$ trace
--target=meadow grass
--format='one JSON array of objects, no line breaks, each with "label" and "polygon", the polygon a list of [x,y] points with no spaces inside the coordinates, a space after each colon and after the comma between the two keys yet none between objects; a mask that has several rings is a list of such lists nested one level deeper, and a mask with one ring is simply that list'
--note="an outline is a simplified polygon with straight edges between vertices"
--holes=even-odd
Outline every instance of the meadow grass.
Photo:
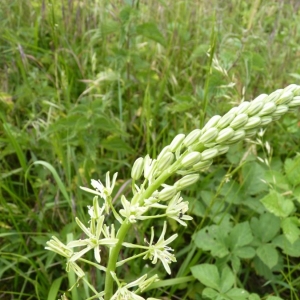
[{"label": "meadow grass", "polygon": [[[75,283],[75,277],[70,273],[66,274],[61,259],[43,248],[53,234],[65,241],[79,235],[74,216],[85,219],[87,205],[91,203],[91,198],[78,188],[89,185],[91,178],[102,179],[107,171],[119,172],[116,190],[129,193],[131,167],[136,158],[148,154],[154,157],[179,133],[186,133],[203,126],[212,115],[226,113],[231,107],[262,93],[268,93],[292,83],[300,84],[300,40],[299,5],[297,1],[209,1],[105,1],[59,1],[13,0],[0,2],[0,145],[1,149],[0,214],[0,294],[3,299],[55,299]],[[190,268],[200,263],[218,262],[221,266],[223,261],[191,238],[203,229],[230,217],[235,225],[249,220],[254,227],[264,213],[259,200],[266,195],[275,175],[281,181],[280,173],[287,173],[289,160],[294,158],[299,149],[299,112],[293,112],[269,127],[258,145],[248,142],[237,144],[223,157],[217,159],[212,167],[201,175],[201,180],[185,193],[190,205],[190,214],[195,218],[186,230],[179,230],[179,237],[172,246],[177,252],[177,263],[172,265],[172,275],[149,292],[149,296],[171,299],[202,299],[203,285],[193,279],[185,282],[176,279],[191,276]],[[264,300],[271,295],[280,296],[284,299],[299,299],[299,268],[298,253],[291,255],[283,252],[278,263],[270,268],[260,263],[259,258],[243,261],[236,285],[257,294]],[[162,279],[165,275],[160,268],[151,269],[147,264],[129,263],[122,268],[122,275],[130,280],[146,273],[158,273]],[[132,239],[142,240],[148,233],[152,222],[148,221],[130,231]],[[85,299],[93,295],[84,284],[68,293],[71,299]],[[101,291],[105,279],[100,271],[90,270],[90,281]],[[278,185],[282,194],[299,187],[289,181]],[[265,146],[267,140],[270,144],[273,152],[268,152]],[[179,229],[172,222],[170,232]],[[258,161],[256,156],[264,158],[264,164]],[[108,254],[103,251],[103,262]],[[268,184],[256,179],[263,178]]]}]

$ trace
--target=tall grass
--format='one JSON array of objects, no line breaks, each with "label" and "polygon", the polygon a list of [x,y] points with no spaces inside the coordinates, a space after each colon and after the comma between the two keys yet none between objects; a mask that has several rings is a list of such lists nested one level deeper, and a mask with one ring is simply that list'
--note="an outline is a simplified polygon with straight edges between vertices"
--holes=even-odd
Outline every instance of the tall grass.
[{"label": "tall grass", "polygon": [[[180,132],[188,132],[203,125],[209,117],[226,112],[231,106],[264,92],[268,93],[292,82],[299,83],[300,63],[299,5],[297,1],[230,1],[120,1],[94,0],[70,1],[5,0],[0,3],[0,160],[1,175],[0,188],[0,292],[4,299],[57,299],[56,294],[68,289],[72,274],[67,277],[58,258],[44,250],[45,243],[53,233],[65,241],[69,233],[78,234],[74,221],[75,215],[83,219],[90,200],[78,187],[88,186],[91,178],[103,179],[106,171],[120,171],[118,186],[125,193],[128,189],[130,167],[135,159],[148,153],[153,157]],[[248,179],[248,167],[238,164],[249,154],[263,156],[261,147],[239,144],[206,173],[202,173],[199,185],[192,188],[188,195],[193,208],[192,213],[196,219],[194,226],[181,233],[177,247],[182,248],[178,255],[178,277],[190,274],[189,267],[208,257],[206,253],[194,248],[190,237],[196,230],[210,223],[205,217],[211,211],[217,215],[223,202],[232,190],[224,188],[224,175],[234,172],[237,186],[234,191],[246,189],[257,184]],[[272,167],[279,171],[286,159],[294,156],[299,149],[299,113],[295,112],[276,125],[272,126],[264,138],[272,144],[274,154]],[[253,275],[247,267],[241,279],[249,289],[258,290],[261,296],[276,293],[286,299],[299,299],[288,292],[300,287],[297,277],[297,261],[285,260],[286,269],[281,281],[263,288],[266,279],[260,275]],[[197,284],[156,290],[158,294],[174,300],[179,293],[181,299],[197,299]],[[252,199],[256,194],[247,192],[247,203],[233,209],[236,220],[246,220],[260,211]],[[131,265],[123,270],[133,277],[144,272],[141,266]],[[72,299],[84,299],[89,296],[86,287],[82,286],[82,293],[73,292]],[[96,272],[90,276],[101,288],[104,279]],[[134,234],[142,239],[145,228],[135,228]]]}]

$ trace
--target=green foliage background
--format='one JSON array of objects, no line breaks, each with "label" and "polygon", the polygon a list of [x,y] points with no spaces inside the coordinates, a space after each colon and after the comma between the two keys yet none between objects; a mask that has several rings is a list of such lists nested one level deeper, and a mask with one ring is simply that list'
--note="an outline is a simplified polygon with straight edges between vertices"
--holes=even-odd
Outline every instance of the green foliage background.
[{"label": "green foliage background", "polygon": [[[0,299],[56,299],[56,293],[67,290],[72,279],[65,274],[63,263],[51,253],[44,251],[45,243],[53,233],[65,241],[68,233],[77,234],[74,217],[83,218],[92,199],[79,189],[79,185],[88,186],[91,178],[103,180],[106,171],[119,172],[117,188],[127,193],[131,166],[137,157],[149,154],[153,157],[179,133],[187,133],[202,126],[212,115],[224,113],[243,99],[250,100],[262,93],[268,93],[292,83],[300,84],[300,6],[298,1],[247,1],[237,0],[227,1],[175,0],[147,1],[68,0],[56,1],[5,0],[0,2],[0,206]],[[186,193],[194,220],[191,226],[180,234],[173,247],[179,250],[172,278],[191,274],[190,268],[200,263],[215,263],[219,254],[212,254],[213,248],[203,248],[204,228],[228,218],[257,232],[258,221],[265,227],[264,207],[258,200],[267,197],[270,185],[281,193],[293,190],[293,200],[300,199],[298,173],[284,181],[280,176],[275,185],[273,178],[282,174],[289,174],[300,159],[293,160],[300,146],[299,112],[294,112],[269,127],[264,137],[273,147],[273,156],[263,152],[264,148],[250,143],[238,144],[201,176],[201,182]],[[266,261],[266,266],[259,263],[265,258],[262,250],[251,265],[249,259],[242,263],[238,285],[261,296],[276,295],[286,299],[299,299],[299,243],[294,246],[295,253],[283,252],[278,262]],[[167,299],[202,299],[200,295],[203,288],[198,281],[177,286],[158,289],[155,296]],[[146,265],[133,264],[121,270],[125,275],[133,278],[148,271]],[[103,275],[91,270],[91,279],[100,289],[103,284]],[[142,240],[148,229],[144,224],[131,233]],[[278,239],[273,240],[277,233],[269,235],[272,240],[271,251],[282,244],[278,226]],[[82,287],[82,293],[73,292],[72,299],[84,299],[90,294]],[[256,155],[272,159],[269,167],[257,161]],[[250,246],[256,248],[271,241],[267,239]],[[235,253],[235,263],[246,256]],[[298,217],[296,200],[293,217]],[[176,224],[171,224],[173,232],[177,230]],[[273,227],[278,220],[269,221]],[[231,178],[229,184],[225,183],[225,178]],[[198,234],[203,238],[193,241]],[[270,184],[261,183],[260,178]],[[250,239],[241,246],[251,243]]]}]

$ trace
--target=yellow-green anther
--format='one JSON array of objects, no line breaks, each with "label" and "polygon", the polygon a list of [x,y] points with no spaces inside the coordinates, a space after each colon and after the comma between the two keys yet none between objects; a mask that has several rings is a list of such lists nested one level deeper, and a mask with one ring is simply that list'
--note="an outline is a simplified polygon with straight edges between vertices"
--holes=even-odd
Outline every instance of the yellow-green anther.
[{"label": "yellow-green anther", "polygon": [[194,152],[189,153],[185,156],[183,158],[181,162],[182,166],[186,168],[191,166],[199,162],[201,158],[201,154],[198,152],[194,151]]},{"label": "yellow-green anther", "polygon": [[245,131],[241,129],[236,131],[235,132],[232,138],[226,141],[226,144],[230,144],[235,143],[243,139],[244,139],[245,135]]},{"label": "yellow-green anther", "polygon": [[180,147],[185,137],[185,135],[183,134],[179,134],[175,136],[170,145],[170,151],[175,152],[178,147]]},{"label": "yellow-green anther", "polygon": [[291,91],[287,91],[285,92],[275,101],[273,101],[277,104],[275,105],[280,105],[287,104],[292,100],[294,96],[292,92]]},{"label": "yellow-green anther", "polygon": [[295,96],[292,101],[289,101],[291,102],[287,105],[291,108],[300,106],[300,96]]},{"label": "yellow-green anther", "polygon": [[235,132],[231,127],[227,127],[227,128],[222,129],[219,133],[216,139],[214,140],[218,143],[222,143],[229,139],[233,136]]},{"label": "yellow-green anther", "polygon": [[276,109],[276,104],[272,102],[267,102],[269,103],[265,103],[263,107],[259,113],[258,112],[258,116],[263,116],[272,114]]},{"label": "yellow-green anther", "polygon": [[208,121],[204,127],[203,126],[202,132],[204,132],[213,127],[215,127],[215,126],[221,118],[221,116],[217,115],[214,116]]},{"label": "yellow-green anther", "polygon": [[260,125],[261,123],[261,118],[257,116],[254,116],[249,118],[247,123],[244,125],[243,129],[247,130],[250,129],[254,128]]},{"label": "yellow-green anther", "polygon": [[276,109],[272,114],[273,120],[274,118],[274,116],[279,116],[279,117],[284,114],[289,110],[289,107],[286,105],[278,105]]},{"label": "yellow-green anther", "polygon": [[201,160],[202,161],[209,160],[218,155],[218,150],[214,148],[210,149],[208,149],[204,150],[201,154],[202,155]]},{"label": "yellow-green anther", "polygon": [[233,113],[228,112],[228,113],[225,114],[219,121],[216,126],[217,128],[222,129],[227,127],[232,121],[235,117],[236,115]]},{"label": "yellow-green anther", "polygon": [[248,115],[244,113],[240,113],[242,114],[237,115],[233,121],[231,122],[229,126],[234,129],[237,129],[243,126],[247,123],[248,119]]},{"label": "yellow-green anther", "polygon": [[186,136],[183,142],[183,145],[187,147],[191,145],[197,140],[198,140],[201,134],[201,130],[199,129],[195,129]]},{"label": "yellow-green anther", "polygon": [[219,132],[219,130],[217,128],[213,127],[211,128],[210,128],[200,137],[199,141],[204,144],[205,143],[209,143],[209,142],[214,140],[217,136]]},{"label": "yellow-green anther", "polygon": [[193,170],[199,172],[197,171],[203,170],[209,167],[213,162],[212,158],[211,160],[209,160],[201,161],[192,167]]},{"label": "yellow-green anther", "polygon": [[273,121],[273,118],[270,116],[265,116],[261,117],[261,126],[263,126],[267,125]]},{"label": "yellow-green anther", "polygon": [[137,180],[140,178],[144,169],[144,159],[141,157],[139,158],[135,161],[131,171],[131,175],[132,179]]},{"label": "yellow-green anther", "polygon": [[181,190],[193,184],[199,180],[199,174],[190,174],[183,177],[176,182],[175,182],[174,186],[178,189],[176,190]]},{"label": "yellow-green anther", "polygon": [[263,108],[264,104],[264,102],[262,102],[252,101],[249,107],[246,112],[249,115],[247,116],[252,116],[256,114]]},{"label": "yellow-green anther", "polygon": [[173,197],[174,197],[177,192],[177,188],[174,186],[167,186],[163,188],[158,194],[158,198],[163,201],[165,201],[169,200]]},{"label": "yellow-green anther", "polygon": [[159,170],[163,170],[170,166],[174,160],[174,154],[171,152],[166,152],[159,160],[158,158],[157,165],[157,169]]},{"label": "yellow-green anther", "polygon": [[230,147],[228,146],[227,146],[220,145],[216,146],[213,148],[218,150],[218,155],[223,155],[221,154],[227,153]]},{"label": "yellow-green anther", "polygon": [[237,114],[243,113],[249,108],[250,104],[250,102],[246,101],[242,102],[238,107]]}]

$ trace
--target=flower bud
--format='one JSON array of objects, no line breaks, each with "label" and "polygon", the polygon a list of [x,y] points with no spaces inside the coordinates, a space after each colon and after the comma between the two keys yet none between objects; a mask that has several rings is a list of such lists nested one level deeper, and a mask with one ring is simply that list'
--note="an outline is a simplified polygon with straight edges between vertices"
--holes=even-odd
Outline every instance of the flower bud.
[{"label": "flower bud", "polygon": [[189,153],[185,156],[183,158],[181,162],[182,166],[185,168],[187,168],[197,163],[201,158],[201,154],[198,152],[194,151],[194,152]]},{"label": "flower bud", "polygon": [[174,186],[167,186],[163,188],[158,194],[158,198],[163,201],[165,201],[169,200],[174,197],[177,192],[177,188]]},{"label": "flower bud", "polygon": [[183,134],[179,134],[175,136],[171,143],[169,147],[170,147],[170,151],[175,152],[181,145],[185,137],[185,135]]},{"label": "flower bud", "polygon": [[218,155],[218,150],[215,148],[211,148],[213,149],[208,149],[204,150],[201,154],[202,156],[201,161],[209,160]]},{"label": "flower bud", "polygon": [[277,104],[275,105],[281,105],[289,103],[293,98],[294,96],[292,92],[290,91],[286,91],[275,101],[273,101]]},{"label": "flower bud", "polygon": [[192,169],[193,169],[193,170],[198,172],[207,168],[213,163],[213,160],[204,160],[206,161],[201,161],[195,165],[194,165]]},{"label": "flower bud", "polygon": [[222,129],[228,126],[236,116],[236,114],[228,112],[228,113],[225,114],[219,121],[216,126],[217,128]]},{"label": "flower bud", "polygon": [[287,112],[289,108],[287,105],[278,105],[276,109],[272,114],[272,117],[274,121],[274,117],[281,116]]},{"label": "flower bud", "polygon": [[253,129],[249,129],[245,131],[245,138],[248,138],[253,136],[257,134],[257,130],[259,129],[255,128]]},{"label": "flower bud", "polygon": [[235,143],[243,139],[244,139],[245,135],[245,131],[241,129],[236,131],[235,132],[235,133],[233,137],[225,142],[225,144],[230,144]]},{"label": "flower bud", "polygon": [[218,143],[222,143],[227,140],[231,138],[234,134],[235,131],[230,127],[229,127],[222,129],[219,133],[216,139],[217,144]]},{"label": "flower bud", "polygon": [[272,102],[267,102],[269,103],[265,103],[263,107],[259,113],[258,112],[258,116],[263,116],[272,114],[276,109],[276,104]]},{"label": "flower bud", "polygon": [[172,163],[174,159],[174,154],[171,152],[166,152],[159,160],[158,158],[157,165],[157,169],[159,170],[163,170],[170,166]]},{"label": "flower bud", "polygon": [[230,123],[230,127],[234,129],[237,129],[243,126],[247,123],[248,119],[248,115],[243,113],[238,115],[237,115],[234,120]]},{"label": "flower bud", "polygon": [[132,179],[137,180],[141,177],[144,167],[144,159],[141,157],[139,158],[135,161],[131,171],[131,175]]},{"label": "flower bud", "polygon": [[276,102],[280,97],[283,92],[283,90],[281,89],[279,90],[277,90],[273,92],[264,99],[264,103],[271,102],[277,103]]},{"label": "flower bud", "polygon": [[154,159],[152,160],[149,155],[146,155],[144,159],[144,177],[147,179],[151,181],[154,173],[156,170],[156,165],[157,161]]},{"label": "flower bud", "polygon": [[177,190],[181,190],[193,184],[199,180],[199,174],[189,174],[191,175],[187,175],[178,180],[174,185],[177,189]]},{"label": "flower bud", "polygon": [[284,93],[290,91],[288,92],[292,92],[294,94],[295,91],[299,89],[299,85],[293,84],[291,84],[285,88],[284,87],[284,91],[283,89]]},{"label": "flower bud", "polygon": [[213,149],[217,149],[218,151],[218,155],[221,155],[227,153],[229,149],[229,146],[217,145],[219,146],[217,146]]},{"label": "flower bud", "polygon": [[206,124],[203,128],[202,131],[204,132],[209,129],[213,127],[215,127],[215,126],[221,118],[221,116],[217,115],[216,115],[212,117]]},{"label": "flower bud", "polygon": [[264,104],[264,102],[260,101],[261,102],[257,101],[252,101],[251,104],[246,112],[247,112],[248,116],[252,116],[256,114],[263,108]]},{"label": "flower bud", "polygon": [[187,147],[194,143],[197,139],[198,140],[201,134],[201,130],[199,129],[195,129],[186,136],[183,142],[183,145]]},{"label": "flower bud", "polygon": [[166,152],[170,152],[171,150],[170,151],[170,146],[165,146],[167,147],[164,147],[157,157],[157,160],[161,160],[160,159]]},{"label": "flower bud", "polygon": [[263,126],[267,125],[273,121],[272,117],[270,116],[265,116],[261,117],[261,126]]},{"label": "flower bud", "polygon": [[250,102],[246,101],[242,102],[238,107],[237,114],[239,114],[243,113],[249,108],[250,104]]},{"label": "flower bud", "polygon": [[300,106],[300,96],[295,96],[288,105],[290,108],[296,107]]},{"label": "flower bud", "polygon": [[243,129],[247,130],[250,129],[258,127],[261,123],[261,118],[257,116],[254,116],[249,118],[247,123],[244,125]]},{"label": "flower bud", "polygon": [[216,128],[212,127],[213,128],[209,128],[200,138],[199,141],[204,144],[205,143],[207,143],[214,140],[217,136],[219,132],[220,131]]}]

